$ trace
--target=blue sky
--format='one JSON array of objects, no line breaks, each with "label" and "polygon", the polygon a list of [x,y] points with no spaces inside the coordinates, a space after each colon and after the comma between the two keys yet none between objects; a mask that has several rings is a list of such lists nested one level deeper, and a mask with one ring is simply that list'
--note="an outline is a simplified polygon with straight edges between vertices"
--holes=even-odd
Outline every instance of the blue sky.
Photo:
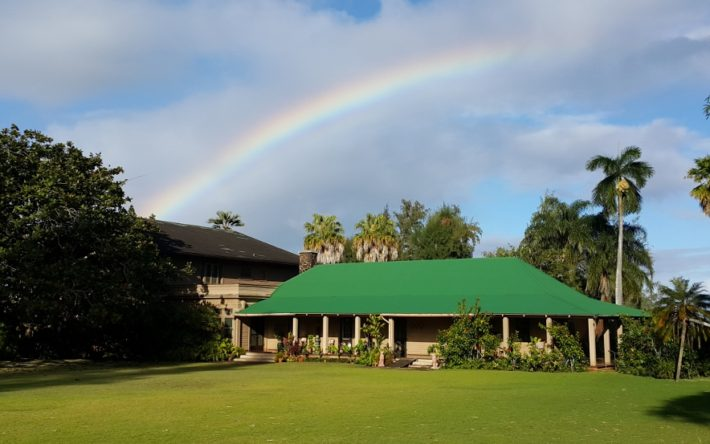
[{"label": "blue sky", "polygon": [[350,235],[364,213],[397,208],[401,198],[418,199],[433,208],[444,202],[459,204],[468,217],[481,223],[484,238],[476,253],[518,241],[543,194],[550,192],[565,200],[587,199],[600,174],[584,171],[584,164],[593,154],[615,155],[627,145],[638,145],[657,173],[644,190],[645,204],[637,220],[647,228],[659,281],[678,275],[710,283],[710,221],[687,194],[693,183],[683,178],[695,158],[710,153],[710,124],[702,113],[703,100],[710,92],[710,8],[701,0],[660,1],[480,2],[457,0],[354,0],[172,1],[0,1],[0,125],[39,129],[58,140],[71,140],[88,152],[101,152],[107,163],[125,167],[126,188],[141,215],[157,211],[149,204],[199,171],[207,171],[235,138],[310,99],[402,65],[464,47],[489,51],[513,51],[516,56],[482,70],[426,81],[347,112],[286,140],[237,168],[216,186],[203,191],[179,210],[157,217],[202,225],[218,209],[237,211],[246,222],[245,232],[293,251],[300,249],[303,223],[315,212],[338,215]]}]

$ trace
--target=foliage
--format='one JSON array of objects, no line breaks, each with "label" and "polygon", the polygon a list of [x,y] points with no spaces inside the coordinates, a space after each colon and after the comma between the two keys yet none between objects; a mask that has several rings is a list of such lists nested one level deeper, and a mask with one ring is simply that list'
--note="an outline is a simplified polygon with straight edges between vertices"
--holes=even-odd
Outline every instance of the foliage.
[{"label": "foliage", "polygon": [[75,357],[140,359],[162,353],[179,342],[173,340],[183,334],[179,330],[153,335],[159,329],[186,327],[186,335],[204,328],[192,323],[203,314],[195,304],[170,315],[169,327],[162,320],[164,302],[169,294],[169,283],[180,278],[180,272],[166,259],[160,256],[153,239],[158,230],[153,221],[137,217],[122,189],[123,182],[116,179],[123,169],[104,166],[101,157],[95,154],[86,155],[71,143],[55,143],[48,137],[36,131],[21,131],[15,126],[0,131],[0,277],[0,318],[4,323],[5,348],[25,357]]},{"label": "foliage", "polygon": [[447,368],[454,368],[469,367],[481,361],[489,361],[495,358],[499,340],[491,332],[490,319],[488,314],[481,313],[478,301],[470,309],[464,301],[459,302],[458,313],[449,329],[440,331],[437,338],[441,356]]},{"label": "foliage", "polygon": [[410,260],[416,258],[415,251],[415,238],[424,226],[424,223],[429,211],[423,204],[418,201],[413,202],[408,200],[402,199],[399,212],[394,213],[399,234],[400,256],[401,260]]},{"label": "foliage", "polygon": [[553,350],[559,352],[563,367],[572,371],[581,371],[587,368],[588,362],[581,344],[581,340],[579,333],[572,335],[566,325],[554,323],[545,329],[552,335],[552,344]]},{"label": "foliage", "polygon": [[[520,257],[543,271],[568,285],[595,298],[607,301],[612,299],[612,289],[615,283],[616,251],[616,228],[603,213],[588,214],[589,203],[582,201],[578,201],[568,204],[551,195],[545,195],[538,209],[532,216],[518,250]],[[646,243],[646,232],[638,225],[624,223],[623,273],[622,278],[628,302],[639,305],[645,290],[652,287],[653,262]]]},{"label": "foliage", "polygon": [[312,222],[306,222],[304,226],[306,233],[304,240],[304,248],[317,252],[317,262],[321,264],[342,262],[346,242],[343,228],[341,224],[334,215],[326,216],[314,213]]},{"label": "foliage", "polygon": [[707,96],[705,100],[705,104],[703,108],[704,113],[706,117],[706,119],[710,118],[710,96]]},{"label": "foliage", "polygon": [[455,205],[444,205],[431,215],[422,229],[416,233],[414,240],[414,258],[423,259],[470,258],[481,236],[482,230],[478,224],[468,220],[462,215],[459,207]]},{"label": "foliage", "polygon": [[691,190],[690,195],[698,201],[700,206],[706,215],[710,216],[710,154],[701,158],[695,159],[695,166],[688,171],[687,177],[695,181],[698,185]]},{"label": "foliage", "polygon": [[366,218],[356,223],[356,229],[360,231],[353,237],[353,246],[356,252],[356,257],[358,261],[371,262],[383,262],[397,260],[399,244],[394,222],[389,217],[388,213],[384,213],[377,215],[367,213]]},{"label": "foliage", "polygon": [[618,356],[616,362],[616,368],[619,372],[643,376],[656,376],[661,358],[661,348],[659,342],[657,342],[652,324],[647,318],[641,320],[624,317],[622,319],[623,330],[623,334],[618,351]]},{"label": "foliage", "polygon": [[520,257],[520,250],[516,247],[508,243],[507,247],[498,247],[493,251],[487,251],[483,253],[483,257],[489,258],[496,257]]},{"label": "foliage", "polygon": [[216,217],[208,219],[208,223],[213,224],[213,228],[221,229],[227,231],[232,231],[232,227],[240,227],[244,226],[239,215],[235,213],[228,211],[224,211],[220,210],[216,212]]},{"label": "foliage", "polygon": [[679,277],[671,279],[672,287],[660,286],[661,299],[657,303],[653,319],[657,329],[664,341],[674,340],[679,342],[678,358],[677,362],[676,379],[679,379],[683,360],[683,354],[687,342],[690,348],[699,347],[703,341],[707,341],[710,334],[710,295],[704,289],[701,283],[690,284],[689,280]]}]

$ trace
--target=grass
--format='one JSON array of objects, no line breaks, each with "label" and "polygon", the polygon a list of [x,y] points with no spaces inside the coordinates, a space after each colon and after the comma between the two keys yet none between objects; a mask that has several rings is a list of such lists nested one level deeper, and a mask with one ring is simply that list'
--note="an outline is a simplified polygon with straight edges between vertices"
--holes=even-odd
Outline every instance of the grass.
[{"label": "grass", "polygon": [[674,382],[607,373],[552,374],[492,371],[421,371],[361,368],[346,364],[290,363],[253,366],[229,364],[207,364],[66,368],[16,373],[0,373],[0,442],[218,442],[351,442],[355,441],[528,442],[710,442],[710,379]]}]

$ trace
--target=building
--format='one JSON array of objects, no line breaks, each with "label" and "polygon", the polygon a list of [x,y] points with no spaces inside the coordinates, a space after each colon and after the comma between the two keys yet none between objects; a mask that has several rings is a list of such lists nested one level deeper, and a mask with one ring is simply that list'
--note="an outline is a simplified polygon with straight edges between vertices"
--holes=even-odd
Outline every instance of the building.
[{"label": "building", "polygon": [[517,258],[483,258],[475,259],[386,262],[319,265],[286,282],[275,291],[272,297],[249,307],[237,314],[246,324],[265,325],[265,350],[276,350],[277,337],[292,333],[298,338],[317,334],[324,351],[329,345],[354,344],[360,340],[362,325],[366,316],[373,314],[382,316],[388,325],[387,340],[390,347],[402,356],[414,357],[426,355],[428,346],[435,343],[438,331],[450,326],[462,299],[472,306],[477,300],[482,311],[491,314],[494,332],[506,343],[511,335],[517,334],[523,350],[531,346],[542,346],[551,340],[542,326],[555,322],[567,324],[573,333],[578,332],[588,346],[587,351],[592,367],[601,362],[610,365],[621,331],[620,316],[642,317],[647,315],[642,311],[595,300],[580,293]]},{"label": "building", "polygon": [[263,351],[264,337],[263,324],[255,320],[248,327],[235,317],[236,312],[269,297],[278,286],[298,273],[298,256],[289,252],[238,232],[156,220],[159,232],[156,240],[162,254],[169,256],[175,265],[182,268],[188,265],[197,280],[188,284],[176,284],[176,292],[188,296],[198,296],[214,306],[218,312],[227,336],[231,336],[235,344],[255,351]]}]

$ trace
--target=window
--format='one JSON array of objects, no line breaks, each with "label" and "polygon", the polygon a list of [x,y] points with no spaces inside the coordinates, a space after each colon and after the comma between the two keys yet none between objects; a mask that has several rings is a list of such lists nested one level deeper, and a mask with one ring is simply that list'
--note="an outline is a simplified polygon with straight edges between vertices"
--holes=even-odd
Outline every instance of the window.
[{"label": "window", "polygon": [[223,338],[230,339],[232,338],[233,332],[233,319],[231,318],[225,318],[222,327],[222,334]]},{"label": "window", "polygon": [[222,268],[221,264],[215,263],[204,263],[201,276],[203,284],[222,284]]}]

